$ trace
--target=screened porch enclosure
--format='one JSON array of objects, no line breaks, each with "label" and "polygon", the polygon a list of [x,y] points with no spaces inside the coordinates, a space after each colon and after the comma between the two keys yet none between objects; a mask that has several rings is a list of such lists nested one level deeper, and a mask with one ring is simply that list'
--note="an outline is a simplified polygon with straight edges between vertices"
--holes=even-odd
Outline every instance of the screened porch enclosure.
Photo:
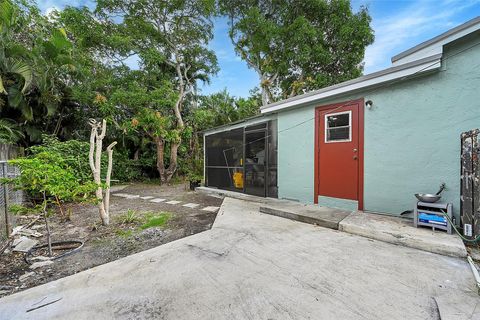
[{"label": "screened porch enclosure", "polygon": [[276,119],[257,124],[205,135],[205,186],[239,192],[264,197],[277,197],[277,134]]}]

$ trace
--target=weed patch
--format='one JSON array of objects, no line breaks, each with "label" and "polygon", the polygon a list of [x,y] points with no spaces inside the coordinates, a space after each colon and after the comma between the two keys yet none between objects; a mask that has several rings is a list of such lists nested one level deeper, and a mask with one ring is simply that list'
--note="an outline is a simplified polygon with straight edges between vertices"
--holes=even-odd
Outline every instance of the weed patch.
[{"label": "weed patch", "polygon": [[168,212],[160,212],[162,213],[149,215],[148,214],[146,222],[142,225],[140,227],[142,230],[153,227],[161,227],[165,225],[171,218],[172,214]]},{"label": "weed patch", "polygon": [[118,229],[116,232],[117,235],[124,238],[127,238],[133,235],[133,230],[128,230]]},{"label": "weed patch", "polygon": [[129,209],[128,209],[126,213],[121,216],[120,217],[120,223],[123,224],[133,224],[139,222],[140,222],[140,218],[138,214],[135,210]]}]

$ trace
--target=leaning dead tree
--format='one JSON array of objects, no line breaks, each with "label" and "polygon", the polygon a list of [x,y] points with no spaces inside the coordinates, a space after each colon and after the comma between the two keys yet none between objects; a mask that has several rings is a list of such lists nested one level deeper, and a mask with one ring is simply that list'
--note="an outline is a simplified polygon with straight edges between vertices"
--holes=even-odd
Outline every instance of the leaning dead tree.
[{"label": "leaning dead tree", "polygon": [[106,149],[107,152],[108,162],[105,184],[105,195],[101,181],[101,161],[103,140],[106,134],[106,122],[104,119],[101,124],[94,119],[90,119],[89,124],[91,127],[89,158],[89,163],[94,177],[94,181],[98,186],[96,192],[96,196],[98,203],[99,214],[103,225],[109,225],[109,212],[110,190],[113,156],[113,148],[118,142],[112,142]]}]

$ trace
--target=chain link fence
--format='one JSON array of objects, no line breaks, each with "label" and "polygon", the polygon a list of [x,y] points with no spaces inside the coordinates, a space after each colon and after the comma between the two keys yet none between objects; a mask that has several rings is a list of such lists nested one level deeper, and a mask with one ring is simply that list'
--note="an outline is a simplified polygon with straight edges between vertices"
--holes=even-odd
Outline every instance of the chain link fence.
[{"label": "chain link fence", "polygon": [[[24,201],[24,195],[23,191],[19,190],[14,190],[13,186],[5,184],[1,184],[0,197],[0,238],[5,239],[8,235],[11,230],[16,226],[16,221],[15,217],[9,212],[8,207],[14,204],[22,204]],[[18,167],[13,166],[7,163],[7,161],[0,161],[0,178],[12,178],[16,177],[20,175],[20,171]]]}]

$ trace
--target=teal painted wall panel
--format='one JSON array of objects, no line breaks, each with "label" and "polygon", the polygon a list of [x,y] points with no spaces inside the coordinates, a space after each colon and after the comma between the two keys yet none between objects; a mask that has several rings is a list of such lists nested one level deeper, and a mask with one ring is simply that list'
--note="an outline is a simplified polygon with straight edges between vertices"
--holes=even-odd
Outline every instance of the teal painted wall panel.
[{"label": "teal painted wall panel", "polygon": [[[364,210],[396,214],[411,209],[415,201],[413,194],[417,192],[436,192],[441,182],[446,182],[447,188],[443,194],[443,200],[453,202],[456,215],[458,216],[460,187],[460,136],[461,132],[480,127],[480,46],[471,47],[480,40],[477,33],[446,48],[443,56],[452,56],[444,62],[441,70],[431,74],[393,84],[383,88],[373,89],[328,101],[321,101],[313,105],[278,113],[279,130],[284,130],[306,120],[314,117],[315,106],[363,98],[374,102],[373,108],[365,109],[364,192]],[[314,121],[312,120],[279,134],[279,197],[299,200],[310,204],[313,200],[314,160]]]},{"label": "teal painted wall panel", "polygon": [[[398,214],[405,210],[411,209],[415,201],[413,194],[417,192],[436,193],[441,182],[445,182],[447,187],[442,196],[443,201],[452,202],[457,218],[460,206],[460,134],[465,131],[480,127],[480,68],[477,63],[480,59],[480,47],[476,47],[455,56],[455,54],[472,46],[473,41],[463,41],[450,48],[446,48],[444,55],[448,57],[441,71],[429,76],[415,79],[366,95],[365,99],[371,99],[374,103],[373,109],[365,111],[365,209],[370,210]],[[474,60],[478,66],[472,69]]]},{"label": "teal painted wall panel", "polygon": [[313,171],[314,161],[314,126],[312,126],[314,116],[314,108],[303,108],[290,111],[282,112],[277,115],[278,135],[278,192],[279,198],[285,198],[300,201],[304,203],[313,203],[313,191],[314,179]]}]

